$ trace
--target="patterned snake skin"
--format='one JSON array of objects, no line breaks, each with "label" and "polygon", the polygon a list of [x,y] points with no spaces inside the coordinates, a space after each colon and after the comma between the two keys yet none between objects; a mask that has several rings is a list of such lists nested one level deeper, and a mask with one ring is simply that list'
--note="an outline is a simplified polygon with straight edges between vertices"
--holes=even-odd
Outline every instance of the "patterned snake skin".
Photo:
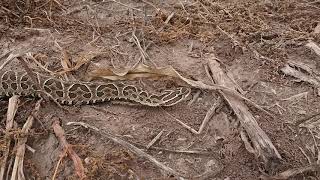
[{"label": "patterned snake skin", "polygon": [[152,94],[142,90],[132,85],[126,85],[120,82],[105,83],[81,82],[75,81],[71,82],[67,81],[63,81],[59,79],[37,73],[35,78],[38,82],[37,86],[27,73],[23,71],[19,72],[13,71],[5,71],[0,73],[0,96],[9,96],[13,95],[30,96],[40,96],[42,90],[44,91],[52,97],[56,101],[59,103],[68,105],[81,104],[91,104],[119,99],[120,100],[130,101],[149,106],[172,106],[182,101],[188,97],[191,91],[191,88],[181,87],[171,90],[166,90],[160,93]]}]

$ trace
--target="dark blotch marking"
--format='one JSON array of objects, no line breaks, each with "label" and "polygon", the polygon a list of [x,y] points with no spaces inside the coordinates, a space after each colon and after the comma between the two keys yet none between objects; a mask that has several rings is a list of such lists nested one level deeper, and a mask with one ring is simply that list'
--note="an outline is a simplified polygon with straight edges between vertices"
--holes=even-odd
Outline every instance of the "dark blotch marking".
[{"label": "dark blotch marking", "polygon": [[30,86],[33,88],[31,89],[37,90],[38,89],[37,85],[32,84],[34,85]]},{"label": "dark blotch marking", "polygon": [[[125,85],[123,83],[119,83],[116,85],[120,88],[123,88]],[[110,84],[109,83],[109,85],[110,85]]]},{"label": "dark blotch marking", "polygon": [[102,91],[107,88],[109,89],[116,90],[117,90],[117,87],[115,85],[111,84],[107,84],[103,85],[100,85],[97,89],[97,91]]},{"label": "dark blotch marking", "polygon": [[123,95],[126,96],[130,95],[129,94],[129,92],[127,91],[123,91]]},{"label": "dark blotch marking", "polygon": [[146,98],[147,96],[148,98],[148,96],[147,92],[143,91],[142,92],[141,91],[139,95]]},{"label": "dark blotch marking", "polygon": [[71,91],[77,91],[78,89],[86,92],[90,92],[90,91],[87,86],[80,84],[76,84],[72,85],[72,87],[68,90]]},{"label": "dark blotch marking", "polygon": [[6,72],[4,75],[3,73],[2,80],[8,80],[9,76],[8,75],[9,72]]},{"label": "dark blotch marking", "polygon": [[24,83],[22,83],[20,84],[22,89],[25,90],[26,90],[30,87],[26,84]]},{"label": "dark blotch marking", "polygon": [[101,97],[104,96],[104,93],[100,91],[99,91],[96,93],[97,97]]},{"label": "dark blotch marking", "polygon": [[123,94],[124,96],[128,96],[131,95],[131,96],[135,95],[134,99],[135,98],[137,97],[136,93],[137,95],[137,88],[133,86],[129,85],[123,88]]},{"label": "dark blotch marking", "polygon": [[75,93],[69,92],[68,96],[69,94],[69,97],[73,99],[77,97],[77,95]]},{"label": "dark blotch marking", "polygon": [[152,103],[158,104],[160,101],[157,99],[152,99]]},{"label": "dark blotch marking", "polygon": [[97,89],[97,95],[99,92],[103,92],[105,95],[114,96],[118,96],[118,90],[116,86],[112,84],[107,84],[103,85],[100,85]]},{"label": "dark blotch marking", "polygon": [[150,96],[151,101],[155,103],[159,103],[161,99],[160,100],[159,96],[153,95]]},{"label": "dark blotch marking", "polygon": [[26,81],[24,82],[28,81],[28,78],[25,74],[21,79],[21,81]]},{"label": "dark blotch marking", "polygon": [[11,83],[10,85],[13,90],[17,90],[18,86],[17,87],[17,83]]},{"label": "dark blotch marking", "polygon": [[131,96],[136,99],[138,96],[136,94],[132,94]]},{"label": "dark blotch marking", "polygon": [[51,93],[53,91],[51,89],[45,86],[44,85],[44,89],[47,93]]},{"label": "dark blotch marking", "polygon": [[7,83],[3,82],[2,81],[2,85],[3,89],[8,89],[9,87]]},{"label": "dark blotch marking", "polygon": [[89,92],[90,92],[90,89],[85,85],[81,85],[80,87],[82,91]]},{"label": "dark blotch marking", "polygon": [[55,91],[55,92],[57,95],[58,96],[62,98],[63,98],[63,91]]},{"label": "dark blotch marking", "polygon": [[84,98],[91,98],[92,97],[91,93],[86,93],[82,95]]},{"label": "dark blotch marking", "polygon": [[12,72],[12,74],[11,72],[9,76],[10,80],[15,81],[16,81],[16,76],[14,72]]},{"label": "dark blotch marking", "polygon": [[62,83],[59,81],[55,81],[55,82],[57,89],[63,89]]},{"label": "dark blotch marking", "polygon": [[53,79],[50,79],[46,81],[45,84],[46,85],[50,86],[51,85],[55,82]]}]

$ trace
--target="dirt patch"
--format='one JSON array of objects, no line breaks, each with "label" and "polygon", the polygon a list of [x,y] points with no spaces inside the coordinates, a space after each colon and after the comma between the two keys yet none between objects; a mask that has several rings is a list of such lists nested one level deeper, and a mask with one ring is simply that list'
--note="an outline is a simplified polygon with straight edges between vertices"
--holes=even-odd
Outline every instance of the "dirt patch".
[{"label": "dirt patch", "polygon": [[[166,67],[170,65],[184,76],[210,84],[211,80],[208,76],[205,69],[209,55],[215,54],[228,74],[243,90],[243,95],[268,111],[272,116],[267,115],[249,104],[250,110],[259,125],[272,141],[282,158],[278,166],[266,168],[261,160],[248,152],[241,135],[243,127],[228,104],[224,100],[201,134],[194,134],[174,120],[176,118],[194,129],[198,130],[208,110],[221,98],[218,91],[193,89],[194,93],[200,93],[198,98],[191,105],[185,102],[167,108],[121,105],[110,102],[79,106],[64,106],[63,110],[50,100],[42,102],[39,113],[28,135],[27,148],[24,160],[24,173],[27,179],[50,179],[54,176],[58,179],[78,179],[72,161],[67,157],[62,158],[64,151],[52,130],[52,120],[54,116],[60,118],[67,140],[83,162],[87,179],[172,179],[176,178],[145,158],[112,141],[101,132],[105,130],[143,150],[158,161],[178,172],[187,176],[208,179],[257,179],[263,175],[278,175],[287,170],[316,164],[318,155],[319,132],[308,128],[295,126],[295,122],[318,113],[320,102],[316,90],[310,84],[298,81],[280,71],[291,60],[306,63],[315,71],[319,71],[319,63],[320,57],[304,44],[310,41],[320,44],[319,22],[320,12],[320,3],[316,1],[281,0],[209,1],[205,0],[193,1],[96,1],[51,1],[20,0],[0,2],[0,61],[2,65],[10,54],[23,56],[30,64],[31,68],[46,74],[45,69],[55,72],[61,72],[64,68],[62,63],[69,62],[73,67],[77,62],[90,57],[90,61],[66,76],[69,80],[82,80],[87,78],[89,72],[98,68],[113,68],[119,70],[132,67],[139,62],[154,67]],[[34,98],[21,97],[16,117],[17,126],[10,137],[14,139],[30,114],[35,103]],[[171,78],[151,79],[140,78],[133,82],[146,89],[169,88],[182,84]],[[6,150],[6,122],[2,120],[1,129],[0,151],[3,158]],[[318,172],[308,172],[291,177],[291,179],[308,179],[319,178]],[[6,119],[8,97],[4,97],[0,102],[0,119]],[[22,64],[14,58],[2,71],[10,69],[23,69]],[[67,124],[71,122],[81,122],[102,130],[96,131],[89,127]],[[149,149],[145,148],[159,133],[163,134]],[[14,152],[8,157],[8,164],[14,160]]]}]

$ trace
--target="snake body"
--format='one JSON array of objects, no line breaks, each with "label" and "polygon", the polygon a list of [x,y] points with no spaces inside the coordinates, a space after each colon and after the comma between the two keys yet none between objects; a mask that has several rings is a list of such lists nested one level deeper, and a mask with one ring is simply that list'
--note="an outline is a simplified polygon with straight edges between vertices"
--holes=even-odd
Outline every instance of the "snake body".
[{"label": "snake body", "polygon": [[[163,92],[155,93],[150,93],[133,85],[128,85],[122,82],[113,82],[107,83],[75,81],[66,81],[56,78],[38,73],[34,73],[36,77],[31,78],[27,72],[23,71],[14,71],[11,70],[0,72],[0,96],[10,96],[14,95],[27,96],[40,96],[42,90],[53,99],[60,104],[72,105],[77,104],[90,104],[114,100],[125,100],[149,106],[172,106],[182,101],[188,97],[191,91],[191,88],[181,87],[165,90]],[[37,81],[37,84],[34,82]]]}]

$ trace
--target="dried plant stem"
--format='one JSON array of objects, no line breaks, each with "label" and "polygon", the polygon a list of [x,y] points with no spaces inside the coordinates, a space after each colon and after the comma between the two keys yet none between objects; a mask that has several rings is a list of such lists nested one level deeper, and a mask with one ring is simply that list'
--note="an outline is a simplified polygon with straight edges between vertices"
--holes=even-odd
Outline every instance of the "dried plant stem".
[{"label": "dried plant stem", "polygon": [[[74,164],[75,171],[78,176],[80,179],[84,179],[86,177],[84,167],[80,158],[72,148],[72,146],[68,143],[66,139],[64,130],[62,128],[59,124],[59,119],[54,117],[52,126],[56,136],[58,136],[57,137],[65,152],[69,155],[72,160]],[[59,164],[60,163],[58,163],[57,168]],[[59,162],[61,161],[60,159]],[[57,172],[57,169],[56,170]]]},{"label": "dried plant stem", "polygon": [[9,99],[8,112],[7,111],[6,127],[6,131],[5,133],[8,138],[7,139],[6,146],[7,148],[3,156],[3,158],[0,171],[0,179],[4,179],[4,173],[6,168],[7,160],[7,159],[9,155],[10,150],[11,140],[9,137],[10,130],[12,129],[14,123],[14,119],[16,112],[18,108],[18,106],[19,96],[15,95]]},{"label": "dried plant stem", "polygon": [[40,99],[36,104],[34,110],[33,110],[31,115],[28,118],[21,131],[21,132],[24,136],[18,139],[18,142],[16,148],[17,149],[14,163],[11,178],[11,180],[16,180],[17,177],[18,179],[19,180],[23,180],[25,179],[23,171],[23,165],[25,152],[27,139],[27,135],[32,126],[34,119],[34,118],[37,114],[40,108],[40,105],[42,101],[42,99]]}]

